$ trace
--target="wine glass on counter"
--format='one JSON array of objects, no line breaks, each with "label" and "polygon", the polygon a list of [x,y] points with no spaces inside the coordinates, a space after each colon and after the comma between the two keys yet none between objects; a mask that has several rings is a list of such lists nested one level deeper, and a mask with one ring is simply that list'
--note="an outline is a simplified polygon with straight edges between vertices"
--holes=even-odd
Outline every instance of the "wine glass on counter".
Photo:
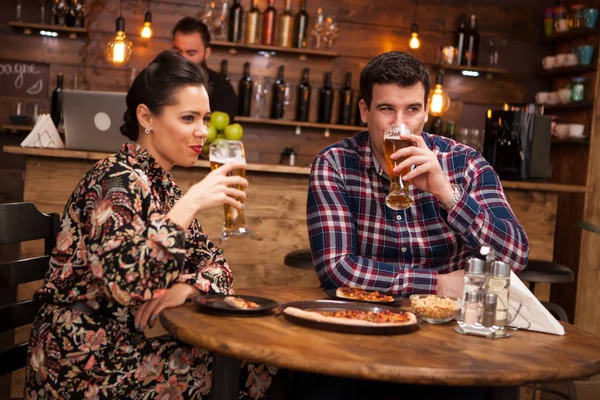
[{"label": "wine glass on counter", "polygon": [[339,35],[338,33],[339,31],[338,24],[333,16],[328,16],[325,20],[324,29],[324,33],[323,40],[326,45],[327,49],[330,50],[335,42]]},{"label": "wine glass on counter", "polygon": [[322,8],[318,8],[316,22],[313,27],[310,33],[312,40],[313,44],[313,48],[320,49],[324,34],[324,16],[322,10]]}]

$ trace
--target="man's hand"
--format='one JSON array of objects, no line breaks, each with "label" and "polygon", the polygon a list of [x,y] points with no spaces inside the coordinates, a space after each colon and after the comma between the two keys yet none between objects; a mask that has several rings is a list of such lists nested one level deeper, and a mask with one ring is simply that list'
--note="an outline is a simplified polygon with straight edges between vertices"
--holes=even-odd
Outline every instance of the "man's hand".
[{"label": "man's hand", "polygon": [[459,270],[444,274],[438,274],[438,283],[437,296],[447,296],[451,297],[462,298],[463,293],[464,277],[464,270]]},{"label": "man's hand", "polygon": [[199,294],[199,290],[191,285],[183,283],[178,283],[167,290],[161,297],[147,301],[139,306],[134,319],[136,329],[143,331],[148,326],[153,327],[158,316],[163,309],[167,308],[176,307],[184,304],[187,299]]},{"label": "man's hand", "polygon": [[392,160],[396,160],[400,158],[408,157],[393,169],[396,174],[414,165],[414,169],[403,177],[403,180],[409,181],[422,191],[428,192],[435,196],[440,203],[445,204],[452,199],[454,192],[451,184],[446,175],[442,170],[439,162],[435,153],[428,148],[422,136],[414,134],[402,134],[401,139],[411,142],[415,145],[398,150],[390,156]]}]

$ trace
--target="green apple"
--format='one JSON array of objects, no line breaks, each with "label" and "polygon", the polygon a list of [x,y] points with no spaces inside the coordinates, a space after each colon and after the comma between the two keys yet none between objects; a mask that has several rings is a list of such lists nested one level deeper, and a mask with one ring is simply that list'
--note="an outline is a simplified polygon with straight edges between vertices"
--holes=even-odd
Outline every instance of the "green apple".
[{"label": "green apple", "polygon": [[207,126],[208,134],[206,139],[206,143],[212,143],[215,139],[217,135],[217,130],[214,125],[210,122],[208,122]]},{"label": "green apple", "polygon": [[218,133],[215,138],[213,142],[213,143],[216,142],[223,140],[226,140],[226,138],[223,133]]},{"label": "green apple", "polygon": [[229,115],[227,113],[219,111],[214,111],[211,115],[210,121],[218,131],[222,131],[226,128],[230,121]]},{"label": "green apple", "polygon": [[225,138],[228,140],[241,140],[243,136],[243,130],[242,126],[238,123],[234,123],[234,124],[229,125],[225,128],[224,133]]},{"label": "green apple", "polygon": [[210,144],[206,143],[203,145],[202,152],[203,153],[201,153],[203,157],[208,157],[209,155],[209,145]]}]

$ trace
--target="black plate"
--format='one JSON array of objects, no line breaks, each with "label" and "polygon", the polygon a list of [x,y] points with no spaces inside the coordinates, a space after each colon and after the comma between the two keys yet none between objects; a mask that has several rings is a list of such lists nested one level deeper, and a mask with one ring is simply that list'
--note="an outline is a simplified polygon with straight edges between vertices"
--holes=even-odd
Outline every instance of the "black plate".
[{"label": "black plate", "polygon": [[267,298],[243,295],[233,295],[236,297],[246,300],[252,301],[258,304],[261,307],[250,309],[241,309],[235,308],[225,303],[224,298],[229,295],[219,294],[215,294],[211,295],[203,295],[195,297],[193,301],[205,311],[213,312],[223,314],[252,315],[264,313],[277,307],[280,303]]},{"label": "black plate", "polygon": [[393,297],[394,301],[390,302],[367,301],[363,300],[351,299],[339,297],[335,294],[337,289],[325,289],[326,293],[331,297],[335,299],[339,299],[345,301],[354,301],[371,304],[383,304],[390,305],[398,302],[402,300],[404,298],[400,295],[396,295],[390,294],[384,292],[380,292],[381,294],[388,295]]},{"label": "black plate", "polygon": [[397,313],[401,312],[398,308],[385,306],[368,304],[363,302],[355,302],[332,300],[318,300],[314,301],[303,301],[291,302],[280,305],[280,310],[286,319],[292,322],[306,327],[348,333],[389,335],[413,332],[419,329],[419,318],[417,318],[417,323],[410,325],[388,326],[363,326],[343,325],[330,322],[321,322],[303,318],[287,314],[284,310],[288,307],[294,307],[309,311],[317,310],[322,311],[357,310],[379,312],[387,310]]}]

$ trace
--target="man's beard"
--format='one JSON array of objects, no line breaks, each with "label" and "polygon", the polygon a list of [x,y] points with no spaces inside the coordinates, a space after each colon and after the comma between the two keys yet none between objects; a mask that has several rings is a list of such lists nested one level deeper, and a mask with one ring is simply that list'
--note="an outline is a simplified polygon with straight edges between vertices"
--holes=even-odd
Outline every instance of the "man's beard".
[{"label": "man's beard", "polygon": [[207,64],[205,60],[201,61],[199,65],[204,69],[207,70],[208,68]]}]

